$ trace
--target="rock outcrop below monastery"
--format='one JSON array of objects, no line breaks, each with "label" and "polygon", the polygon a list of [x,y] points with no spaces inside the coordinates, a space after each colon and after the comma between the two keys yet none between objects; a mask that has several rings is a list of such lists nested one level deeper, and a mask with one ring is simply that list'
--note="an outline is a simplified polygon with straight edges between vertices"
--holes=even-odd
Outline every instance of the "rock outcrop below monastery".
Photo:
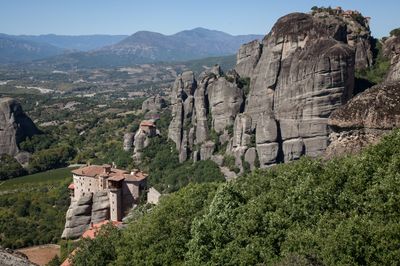
[{"label": "rock outcrop below monastery", "polygon": [[109,210],[110,207],[109,198],[107,191],[100,191],[93,194],[89,194],[81,197],[78,201],[72,201],[66,215],[66,222],[64,230],[62,234],[62,238],[68,239],[80,237],[89,227],[92,222],[94,224],[110,219],[110,215]]},{"label": "rock outcrop below monastery", "polygon": [[0,154],[7,154],[12,156],[16,156],[20,151],[18,144],[26,138],[37,134],[41,133],[36,127],[32,121],[23,111],[21,105],[17,100],[10,98],[0,98]]}]

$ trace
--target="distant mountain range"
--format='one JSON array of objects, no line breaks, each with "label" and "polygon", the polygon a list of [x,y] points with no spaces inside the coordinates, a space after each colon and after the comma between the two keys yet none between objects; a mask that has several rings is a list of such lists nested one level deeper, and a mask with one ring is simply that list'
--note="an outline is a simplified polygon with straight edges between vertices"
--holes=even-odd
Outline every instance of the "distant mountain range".
[{"label": "distant mountain range", "polygon": [[4,35],[6,34],[0,34],[0,63],[8,63],[23,62],[35,60],[62,54],[64,51],[63,49],[46,43],[40,43],[27,40],[20,39],[14,36]]},{"label": "distant mountain range", "polygon": [[21,35],[16,37],[21,39],[43,43],[45,43],[67,50],[84,51],[88,51],[101,48],[102,47],[112,45],[119,42],[129,36],[127,35],[84,35],[74,36],[62,35],[49,34],[45,35]]},{"label": "distant mountain range", "polygon": [[160,62],[184,61],[209,57],[235,54],[241,45],[255,39],[261,39],[262,35],[241,35],[235,36],[219,31],[200,28],[182,31],[172,35],[165,35],[158,33],[146,31],[140,31],[130,36],[118,35],[95,35],[75,36],[47,35],[31,36],[25,35],[15,36],[0,34],[0,63],[24,63],[40,59],[39,64],[50,64],[54,67],[60,66],[67,67],[112,67],[136,64]]}]

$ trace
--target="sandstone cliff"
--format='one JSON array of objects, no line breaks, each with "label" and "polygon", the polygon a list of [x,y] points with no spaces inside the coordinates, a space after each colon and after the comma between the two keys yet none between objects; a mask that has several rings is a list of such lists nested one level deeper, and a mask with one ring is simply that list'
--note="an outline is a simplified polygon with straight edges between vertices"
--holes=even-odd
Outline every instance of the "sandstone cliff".
[{"label": "sandstone cliff", "polygon": [[324,155],[329,158],[335,156],[346,154],[357,153],[363,148],[371,144],[377,143],[383,135],[387,133],[394,128],[400,127],[400,81],[395,82],[379,84],[361,93],[355,97],[345,105],[332,113],[329,120],[329,124],[334,130],[330,136],[330,144]]},{"label": "sandstone cliff", "polygon": [[[351,97],[354,85],[355,49],[348,44],[349,29],[347,23],[337,18],[328,19],[309,14],[293,13],[279,19],[270,32],[261,42],[255,41],[243,46],[238,53],[236,71],[228,72],[225,76],[217,67],[201,75],[198,83],[192,72],[187,72],[178,77],[172,90],[173,119],[169,129],[169,137],[174,141],[183,161],[192,156],[194,160],[214,158],[213,152],[226,146],[226,154],[234,155],[236,166],[242,169],[244,160],[252,169],[256,163],[262,167],[297,159],[302,155],[317,156],[321,155],[328,145],[328,138],[330,131],[327,124],[330,113],[343,104]],[[243,77],[250,77],[250,88],[244,89],[242,85]]]},{"label": "sandstone cliff", "polygon": [[384,41],[383,46],[383,54],[390,59],[391,66],[390,67],[389,72],[386,78],[386,81],[391,82],[398,80],[400,80],[400,36],[393,36]]},{"label": "sandstone cliff", "polygon": [[78,201],[72,201],[66,215],[66,221],[64,230],[62,234],[62,238],[68,239],[80,237],[89,227],[91,223],[95,224],[110,218],[109,207],[110,209],[109,197],[107,191],[99,191],[99,192],[81,197]]},{"label": "sandstone cliff", "polygon": [[332,130],[329,140],[330,144],[325,153],[325,157],[329,158],[346,154],[357,153],[367,146],[378,142],[384,134],[395,128],[400,127],[400,37],[392,36],[382,42],[383,55],[391,60],[391,64],[386,79],[383,83],[376,85],[357,95],[345,105],[332,112],[328,123]]},{"label": "sandstone cliff", "polygon": [[30,118],[24,113],[20,104],[17,100],[10,98],[0,98],[0,154],[8,154],[12,156],[16,156],[20,150],[19,149],[18,144],[26,138],[40,133]]}]

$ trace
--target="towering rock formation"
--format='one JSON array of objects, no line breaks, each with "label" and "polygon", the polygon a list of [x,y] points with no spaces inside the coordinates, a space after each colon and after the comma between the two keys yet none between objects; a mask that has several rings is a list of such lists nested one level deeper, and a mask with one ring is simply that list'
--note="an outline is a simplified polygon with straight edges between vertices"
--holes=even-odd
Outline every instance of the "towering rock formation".
[{"label": "towering rock formation", "polygon": [[30,118],[24,113],[20,104],[17,100],[10,98],[0,98],[0,154],[7,154],[12,156],[16,156],[20,151],[18,146],[21,141],[25,140],[26,137],[30,137],[36,134],[39,134],[40,132],[36,127]]},{"label": "towering rock formation", "polygon": [[[236,70],[223,75],[218,67],[201,75],[199,85],[195,80],[192,73],[185,73],[177,79],[173,88],[171,101],[174,105],[169,137],[175,142],[182,155],[180,160],[185,160],[192,151],[194,160],[212,158],[211,153],[221,147],[215,142],[227,143],[226,153],[234,156],[237,167],[242,168],[245,160],[252,169],[256,163],[263,167],[297,159],[302,155],[317,156],[321,155],[328,145],[329,128],[327,124],[330,113],[343,104],[352,96],[354,81],[355,53],[353,48],[348,44],[349,32],[346,22],[333,16],[325,17],[310,14],[294,13],[281,18],[262,42],[254,41],[243,46],[238,53]],[[242,77],[250,77],[250,88],[245,90],[242,86]],[[191,94],[194,96],[194,111],[192,101]],[[187,89],[181,84],[187,84]],[[219,138],[215,140],[215,133]]]},{"label": "towering rock formation", "polygon": [[223,76],[220,66],[216,66],[201,74],[199,78],[199,83],[195,78],[193,72],[185,72],[177,78],[172,89],[171,97],[172,111],[172,119],[169,129],[168,137],[175,142],[180,155],[180,162],[185,161],[192,152],[194,160],[201,159],[209,159],[214,151],[216,143],[210,140],[210,134],[214,135],[222,133],[226,128],[233,125],[236,115],[240,112],[243,107],[243,90],[239,87],[238,80],[239,76],[234,70]]},{"label": "towering rock formation", "polygon": [[[343,23],[335,24],[329,20],[329,24],[319,17],[306,14],[294,13],[279,19],[271,31],[264,39],[262,43],[262,51],[257,64],[252,71],[247,70],[250,74],[251,86],[247,101],[242,123],[246,128],[235,127],[235,136],[256,133],[256,148],[259,158],[261,168],[279,162],[297,159],[304,154],[311,156],[318,156],[324,151],[328,144],[328,135],[327,118],[332,111],[347,101],[352,95],[354,75],[354,51],[345,43],[346,33],[346,28]],[[237,152],[242,156],[248,145],[248,140],[240,143],[233,142],[232,151]],[[236,134],[237,129],[240,133]]]}]

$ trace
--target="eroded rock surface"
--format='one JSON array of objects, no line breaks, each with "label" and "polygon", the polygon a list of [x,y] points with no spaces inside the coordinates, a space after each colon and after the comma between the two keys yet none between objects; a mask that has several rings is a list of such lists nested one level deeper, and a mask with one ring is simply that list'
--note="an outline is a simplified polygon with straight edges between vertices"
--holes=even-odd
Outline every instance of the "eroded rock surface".
[{"label": "eroded rock surface", "polygon": [[15,251],[8,249],[4,249],[0,247],[0,265],[5,266],[36,266],[38,265],[28,260],[28,257],[20,252]]},{"label": "eroded rock surface", "polygon": [[10,98],[0,98],[0,154],[7,154],[12,156],[16,156],[20,150],[18,146],[20,142],[21,142],[27,138],[40,133],[32,121],[23,111],[21,105],[17,100]]},{"label": "eroded rock surface", "polygon": [[[372,65],[371,39],[368,21],[340,15],[317,13],[310,14],[292,13],[279,19],[270,32],[261,42],[255,41],[242,46],[238,53],[235,71],[223,74],[218,67],[200,75],[197,82],[192,73],[178,77],[172,92],[173,120],[170,125],[169,136],[175,143],[181,155],[181,161],[192,156],[193,160],[215,158],[215,153],[232,155],[235,159],[235,166],[242,172],[244,168],[267,167],[275,164],[299,159],[303,155],[315,157],[323,154],[330,143],[329,136],[332,131],[328,125],[328,119],[332,112],[342,106],[352,97],[354,85],[354,71]],[[243,78],[250,78],[250,87],[244,87]],[[187,80],[185,89],[183,80]]]},{"label": "eroded rock surface", "polygon": [[346,104],[332,113],[329,119],[329,124],[334,131],[330,136],[330,144],[325,154],[326,158],[346,154],[356,153],[368,145],[377,143],[383,135],[387,133],[394,128],[400,127],[400,81],[395,82],[379,84],[357,95]]},{"label": "eroded rock surface", "polygon": [[108,192],[104,191],[100,191],[93,194],[86,195],[81,197],[78,201],[72,201],[66,214],[66,221],[64,230],[62,234],[62,238],[68,239],[80,237],[89,227],[91,223],[98,223],[102,221],[110,219],[109,206],[110,208]]},{"label": "eroded rock surface", "polygon": [[145,100],[142,105],[142,112],[146,112],[148,111],[153,112],[157,112],[168,106],[167,105],[165,99],[159,95],[156,95]]}]

